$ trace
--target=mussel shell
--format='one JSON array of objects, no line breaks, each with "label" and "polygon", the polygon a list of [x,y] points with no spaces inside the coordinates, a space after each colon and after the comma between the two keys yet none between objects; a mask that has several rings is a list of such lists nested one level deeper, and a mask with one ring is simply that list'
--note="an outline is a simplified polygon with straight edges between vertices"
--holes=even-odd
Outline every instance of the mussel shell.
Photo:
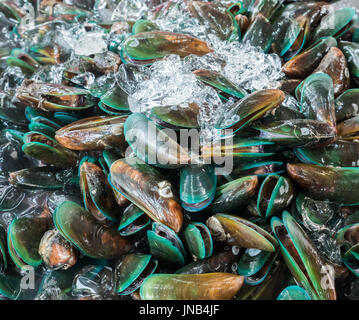
[{"label": "mussel shell", "polygon": [[305,163],[324,166],[352,167],[359,167],[359,143],[350,141],[338,140],[331,144],[322,148],[317,148],[303,147],[295,149],[295,153],[299,159],[301,161]]},{"label": "mussel shell", "polygon": [[115,258],[129,251],[132,247],[130,243],[119,234],[115,228],[102,224],[98,221],[87,211],[76,203],[69,201],[65,201],[56,208],[53,217],[55,225],[63,237],[64,237],[82,252],[89,257],[101,259],[110,259]]},{"label": "mussel shell", "polygon": [[321,38],[331,36],[338,38],[351,29],[357,21],[358,17],[354,8],[345,8],[341,9],[332,11],[321,20],[320,25],[316,29],[314,33],[312,38],[312,42],[314,42]]},{"label": "mussel shell", "polygon": [[315,199],[322,200],[326,200],[326,199],[337,202],[344,205],[353,205],[359,203],[355,190],[359,189],[359,168],[340,167],[327,167],[305,164],[287,164],[287,171],[292,179],[298,184]]},{"label": "mussel shell", "polygon": [[93,104],[87,101],[88,92],[85,90],[67,86],[48,83],[35,82],[31,80],[26,79],[17,91],[17,98],[21,101],[27,104],[34,108],[41,109],[45,111],[59,111],[68,110],[73,111],[91,108]]},{"label": "mussel shell", "polygon": [[[279,218],[273,217],[271,223],[273,232],[278,240],[284,259],[293,276],[298,282],[308,293],[312,299],[318,300],[336,299],[336,294],[334,286],[333,278],[325,267],[325,263],[305,232],[288,212],[283,212],[283,223]],[[322,287],[322,280],[325,276],[329,282],[328,286]]]},{"label": "mussel shell", "polygon": [[301,103],[302,112],[305,114],[307,119],[317,120],[326,123],[331,127],[335,127],[336,123],[334,97],[334,86],[332,78],[327,73],[317,72],[308,77],[300,84],[296,90],[296,97]]},{"label": "mussel shell", "polygon": [[294,57],[283,65],[283,71],[288,77],[295,78],[299,78],[303,79],[314,71],[330,48],[337,46],[337,41],[332,37],[328,37],[319,40],[314,44],[298,55]]},{"label": "mussel shell", "polygon": [[215,198],[212,203],[210,207],[210,211],[216,213],[222,212],[235,213],[239,208],[247,203],[252,196],[254,196],[258,183],[258,176],[247,176],[232,181],[225,184],[217,188]]},{"label": "mussel shell", "polygon": [[239,248],[233,245],[230,249],[226,248],[222,251],[215,253],[209,257],[204,259],[195,261],[186,265],[174,273],[178,274],[198,274],[218,272],[225,272],[232,273],[236,271],[237,267],[237,262],[239,255]]},{"label": "mussel shell", "polygon": [[17,276],[14,276],[6,274],[0,274],[0,300],[21,300],[22,298],[22,293],[20,284],[21,278]]},{"label": "mussel shell", "polygon": [[80,167],[80,185],[83,197],[85,208],[97,219],[103,222],[107,219],[111,221],[119,221],[121,211],[114,198],[111,187],[108,182],[107,177],[100,167],[90,162],[83,162]]},{"label": "mussel shell", "polygon": [[119,264],[116,268],[116,273],[118,274],[117,291],[120,295],[126,295],[130,294],[138,289],[142,284],[145,278],[153,273],[156,269],[158,263],[156,259],[153,259],[151,255],[137,254],[129,254],[122,257]]},{"label": "mussel shell", "polygon": [[335,131],[333,127],[324,122],[315,120],[303,119],[292,119],[294,120],[276,121],[269,124],[261,125],[256,125],[256,129],[260,130],[260,134],[259,139],[263,141],[269,141],[277,143],[277,144],[289,147],[296,147],[320,145],[322,146],[329,144],[335,140]]},{"label": "mussel shell", "polygon": [[244,44],[248,43],[253,46],[261,48],[264,52],[268,51],[271,45],[272,41],[272,26],[268,20],[262,14],[258,14],[255,18],[246,32],[242,40]]},{"label": "mussel shell", "polygon": [[311,299],[307,292],[302,288],[298,286],[294,285],[286,287],[282,292],[281,292],[277,298],[277,300],[311,300]]},{"label": "mussel shell", "polygon": [[340,121],[346,120],[353,117],[357,115],[359,115],[359,89],[350,89],[341,94],[340,96],[336,98],[335,103],[336,118],[337,122],[342,122]]},{"label": "mussel shell", "polygon": [[67,148],[74,150],[102,150],[114,147],[120,148],[125,145],[125,141],[123,129],[127,116],[98,116],[94,117],[91,117],[79,120],[64,127],[57,131],[55,137],[57,141]]},{"label": "mussel shell", "polygon": [[29,132],[24,135],[24,144],[22,147],[23,152],[31,157],[35,158],[44,162],[44,163],[54,165],[60,167],[72,166],[76,165],[78,158],[76,153],[62,146],[50,137],[43,134],[39,132]]},{"label": "mussel shell", "polygon": [[171,32],[157,31],[138,33],[127,38],[123,45],[124,53],[130,57],[130,58],[140,62],[146,60],[160,59],[169,54],[176,54],[182,57],[184,57],[191,54],[202,55],[212,52],[212,49],[208,46],[206,42],[190,36]]},{"label": "mussel shell", "polygon": [[267,89],[258,91],[247,96],[243,99],[236,103],[222,116],[220,118],[216,126],[217,129],[231,129],[235,132],[242,129],[250,123],[256,120],[261,117],[266,113],[271,110],[277,107],[283,102],[285,98],[285,94],[281,90],[273,89]]},{"label": "mussel shell", "polygon": [[215,240],[224,241],[230,245],[236,245],[241,247],[257,249],[269,252],[274,252],[277,242],[273,236],[255,224],[237,216],[222,214],[216,214],[208,219],[206,223],[210,230]]},{"label": "mussel shell", "polygon": [[179,266],[183,266],[185,261],[186,252],[182,243],[180,239],[173,230],[169,228],[164,225],[158,223],[154,223],[151,230],[147,230],[147,237],[150,249],[152,255],[160,260],[160,262],[171,265]]},{"label": "mussel shell", "polygon": [[183,220],[183,216],[182,209],[169,181],[168,181],[155,169],[136,158],[128,158],[119,160],[113,163],[111,167],[109,180],[113,187],[121,193],[139,208],[143,210],[150,218],[166,225],[173,229],[175,232],[179,232],[182,226]]},{"label": "mussel shell", "polygon": [[161,167],[170,168],[174,168],[192,163],[198,163],[195,157],[190,155],[188,151],[177,143],[177,134],[173,131],[169,131],[158,127],[144,115],[139,113],[132,113],[127,119],[124,126],[124,133],[126,140],[137,157],[149,164]]},{"label": "mussel shell", "polygon": [[[25,217],[15,218],[10,225],[8,231],[8,244],[10,256],[17,265],[21,268],[25,264],[36,267],[42,263],[42,259],[38,252],[39,245],[42,237],[48,227],[48,223],[47,219],[39,217]],[[19,265],[17,262],[20,260],[23,264]]]},{"label": "mussel shell", "polygon": [[216,191],[217,181],[217,177],[215,173],[215,169],[211,166],[186,166],[181,169],[180,178],[180,196],[182,207],[186,210],[191,212],[195,212],[200,211],[204,209],[211,204],[214,197]]},{"label": "mussel shell", "polygon": [[247,95],[247,92],[243,89],[236,86],[236,85],[219,73],[214,71],[201,69],[198,69],[193,72],[197,79],[210,86],[214,88],[218,91],[220,95],[229,96],[237,98],[242,98]]},{"label": "mussel shell", "polygon": [[39,167],[24,169],[14,172],[10,173],[9,182],[19,187],[29,189],[38,189],[53,190],[62,189],[66,183],[78,183],[78,178],[74,176],[72,171],[67,169],[59,169],[54,167],[48,166]]},{"label": "mussel shell", "polygon": [[187,225],[183,232],[184,237],[186,241],[187,246],[191,254],[194,259],[203,259],[207,258],[212,255],[213,247],[213,242],[211,234],[206,225],[196,222],[194,222]]},{"label": "mussel shell", "polygon": [[140,231],[147,227],[151,222],[150,218],[140,209],[135,206],[134,204],[130,204],[124,211],[119,225],[118,228],[119,233],[123,236],[126,236],[131,235]]},{"label": "mussel shell", "polygon": [[199,108],[197,104],[192,103],[185,107],[179,106],[159,106],[151,108],[151,119],[155,122],[160,126],[166,128],[170,128],[176,130],[184,128],[193,129],[199,128],[198,118],[199,116]]},{"label": "mussel shell", "polygon": [[263,182],[258,193],[257,204],[257,209],[259,214],[263,217],[267,218],[279,212],[288,207],[293,198],[294,193],[292,184],[290,180],[284,177],[275,174],[271,175],[268,175]]},{"label": "mussel shell", "polygon": [[116,111],[129,111],[129,107],[127,97],[128,99],[128,94],[121,88],[118,86],[116,86],[111,89],[107,91],[104,95],[101,96],[100,101],[100,108],[102,104],[103,104],[107,106]]},{"label": "mussel shell", "polygon": [[155,274],[146,278],[141,287],[140,294],[142,300],[225,300],[232,299],[234,296],[240,289],[243,283],[243,277],[227,273],[218,273],[198,274],[194,275],[180,274]]},{"label": "mussel shell", "polygon": [[355,43],[351,42],[341,41],[339,44],[340,49],[342,50],[348,62],[348,65],[351,75],[356,82],[359,83],[359,43]]}]

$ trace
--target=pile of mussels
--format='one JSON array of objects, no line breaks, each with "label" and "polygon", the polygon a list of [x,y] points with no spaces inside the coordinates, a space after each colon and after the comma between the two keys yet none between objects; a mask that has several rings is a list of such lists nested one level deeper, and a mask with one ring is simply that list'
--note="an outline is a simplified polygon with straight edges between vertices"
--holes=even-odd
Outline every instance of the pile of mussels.
[{"label": "pile of mussels", "polygon": [[[118,0],[0,0],[0,7],[0,226],[0,299],[142,299],[237,299],[320,300],[359,299],[359,46],[358,1],[337,2],[281,0],[206,1]],[[234,48],[266,58],[253,69],[260,74],[269,58],[279,61],[279,75],[268,81],[264,72],[254,89],[248,83],[234,67],[246,58],[239,53],[230,63],[223,55]],[[175,71],[171,71],[156,85],[160,64],[167,66],[181,65],[189,67],[174,79]],[[186,145],[182,136],[185,131],[196,132]],[[190,84],[182,93],[179,83]],[[198,94],[185,94],[195,88],[199,88]],[[211,137],[203,135],[204,129],[211,131]]]}]

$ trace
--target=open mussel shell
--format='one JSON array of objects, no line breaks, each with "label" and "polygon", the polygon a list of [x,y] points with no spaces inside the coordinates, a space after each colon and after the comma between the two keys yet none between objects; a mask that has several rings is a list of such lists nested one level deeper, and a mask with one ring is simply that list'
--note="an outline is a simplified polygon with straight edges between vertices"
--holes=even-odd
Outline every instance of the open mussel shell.
[{"label": "open mussel shell", "polygon": [[43,260],[43,262],[48,268],[57,270],[60,269],[65,270],[73,266],[77,263],[78,255],[77,251],[68,241],[64,239],[56,229],[52,229],[45,232],[40,242],[39,247],[39,253]]},{"label": "open mussel shell", "polygon": [[181,240],[173,230],[169,228],[162,224],[157,223],[153,223],[152,230],[147,230],[147,237],[151,253],[154,257],[158,258],[161,263],[177,266],[183,266],[185,261],[186,253],[183,245]]},{"label": "open mussel shell", "polygon": [[170,182],[165,179],[157,170],[136,158],[127,158],[116,161],[112,164],[110,172],[109,181],[112,186],[148,215],[152,219],[158,222],[162,223],[171,228],[176,232],[180,231],[183,221],[183,216],[182,209]]},{"label": "open mussel shell", "polygon": [[296,89],[296,96],[299,102],[300,101],[303,114],[307,117],[305,118],[320,121],[325,123],[334,128],[336,124],[335,112],[334,93],[334,87],[332,78],[328,74],[321,72],[317,72],[306,78]]},{"label": "open mussel shell", "polygon": [[181,168],[180,177],[180,194],[181,204],[184,209],[191,212],[195,212],[200,211],[204,209],[211,204],[215,194],[216,190],[217,182],[217,178],[214,167],[210,166],[201,166],[193,165]]},{"label": "open mussel shell", "polygon": [[311,41],[314,42],[321,38],[331,36],[335,38],[339,38],[353,27],[358,19],[358,17],[354,8],[343,8],[338,10],[333,10],[327,15],[322,19],[319,25],[316,29],[312,37]]},{"label": "open mussel shell", "polygon": [[258,176],[246,176],[241,178],[231,181],[217,188],[214,200],[209,208],[211,212],[216,213],[222,212],[235,213],[240,207],[244,205],[254,196],[257,189],[258,181]]},{"label": "open mussel shell", "polygon": [[259,139],[263,141],[268,141],[278,143],[276,144],[291,147],[297,147],[321,145],[321,146],[329,144],[334,141],[336,136],[335,127],[328,125],[328,123],[320,121],[307,119],[292,119],[294,120],[275,121],[269,124],[255,125],[256,129],[260,131]]},{"label": "open mussel shell", "polygon": [[36,82],[35,81],[26,79],[18,89],[17,92],[17,98],[24,103],[34,108],[41,109],[45,111],[77,111],[87,109],[93,107],[93,103],[88,100],[88,93],[86,90],[68,86],[56,84]]},{"label": "open mussel shell", "polygon": [[[283,212],[283,221],[276,217],[273,217],[271,223],[273,232],[278,240],[283,257],[294,278],[308,293],[313,300],[336,300],[336,294],[333,275],[329,271],[324,261],[306,233],[288,212]],[[325,286],[322,281],[325,276]]]},{"label": "open mussel shell", "polygon": [[150,276],[145,279],[140,289],[140,295],[142,300],[231,300],[240,289],[243,283],[243,278],[244,277],[227,273],[216,272],[218,273],[197,274],[193,275],[185,274],[155,274]]},{"label": "open mussel shell", "polygon": [[334,87],[334,92],[335,98],[341,94],[345,91],[350,88],[350,76],[347,62],[346,58],[341,50],[333,46],[324,57],[319,65],[314,72],[315,73],[322,72],[328,74],[332,78]]},{"label": "open mussel shell", "polygon": [[212,255],[213,247],[213,242],[211,234],[207,226],[201,223],[196,222],[192,222],[187,225],[183,232],[184,237],[189,251],[194,259],[203,259],[207,258]]},{"label": "open mussel shell", "polygon": [[292,200],[294,195],[294,192],[292,184],[290,180],[284,177],[274,174],[272,175],[268,175],[264,180],[261,186],[258,194],[257,203],[257,209],[259,214],[263,217],[267,218],[279,212],[281,212],[287,207],[288,207]]},{"label": "open mussel shell", "polygon": [[350,73],[353,79],[358,83],[359,83],[359,43],[355,43],[351,42],[341,41],[339,44],[340,49],[342,50],[348,62],[348,65]]},{"label": "open mussel shell", "polygon": [[42,161],[47,164],[56,166],[60,167],[75,166],[77,162],[78,157],[76,153],[66,148],[61,145],[55,140],[48,136],[39,132],[29,132],[24,135],[24,144],[21,149],[29,156]]},{"label": "open mussel shell", "polygon": [[338,140],[331,144],[322,148],[317,148],[303,147],[295,149],[295,153],[299,160],[305,163],[310,164],[325,166],[350,167],[357,167],[359,164],[359,143],[350,141]]},{"label": "open mussel shell", "polygon": [[48,226],[48,222],[47,219],[39,217],[26,217],[24,216],[13,220],[8,229],[8,238],[7,238],[9,254],[14,263],[21,269],[25,265],[29,265],[35,267],[39,266],[42,262],[42,259],[38,252],[40,242],[43,235],[47,230]]},{"label": "open mussel shell", "polygon": [[62,189],[65,184],[71,183],[78,184],[78,178],[73,174],[72,170],[64,169],[60,169],[55,167],[47,166],[43,167],[39,167],[23,169],[15,172],[11,172],[9,178],[9,182],[19,187],[29,189],[36,189],[55,190]]},{"label": "open mussel shell", "polygon": [[119,233],[123,236],[128,236],[136,233],[142,230],[148,226],[150,225],[151,221],[149,217],[140,209],[133,204],[130,204],[124,211],[119,224],[118,229]]},{"label": "open mussel shell", "polygon": [[125,144],[124,132],[123,129],[127,116],[96,116],[79,120],[57,130],[55,138],[59,143],[69,149],[76,150],[104,150],[112,147],[119,148],[123,148]]},{"label": "open mussel shell", "polygon": [[238,262],[237,273],[240,275],[247,277],[251,276],[257,273],[265,264],[267,260],[268,260],[272,253],[266,251],[262,251],[257,249],[246,249],[245,251],[240,258]]},{"label": "open mussel shell", "polygon": [[82,193],[85,207],[97,220],[104,222],[107,220],[115,222],[115,221],[119,221],[121,211],[114,198],[111,187],[108,182],[107,177],[101,168],[90,162],[83,162],[80,167],[80,186]]},{"label": "open mussel shell", "polygon": [[306,77],[313,72],[320,63],[322,59],[332,46],[333,47],[337,46],[337,42],[335,38],[331,37],[327,37],[319,40],[314,44],[301,53],[291,59],[283,65],[283,72],[289,77],[302,79]]},{"label": "open mussel shell", "polygon": [[174,168],[192,163],[198,163],[199,161],[197,157],[190,155],[188,151],[177,143],[177,136],[176,132],[158,128],[155,123],[148,119],[145,115],[138,113],[132,113],[127,119],[124,126],[124,133],[126,140],[137,157],[149,164],[166,168]]},{"label": "open mussel shell", "polygon": [[264,52],[268,51],[272,43],[272,25],[262,14],[258,14],[255,18],[246,32],[241,42],[245,44],[247,43],[251,45],[256,47],[260,47]]},{"label": "open mussel shell", "polygon": [[21,278],[22,277],[5,274],[0,274],[0,300],[21,300],[22,298],[22,293],[20,284],[21,282]]},{"label": "open mussel shell", "polygon": [[99,105],[101,109],[103,109],[106,113],[107,111],[106,110],[110,109],[116,112],[121,111],[119,112],[125,111],[129,111],[129,107],[127,97],[128,99],[128,94],[121,88],[118,86],[116,86],[111,89],[107,91],[104,95],[101,96]]},{"label": "open mussel shell", "polygon": [[118,277],[117,286],[117,290],[118,294],[123,295],[128,295],[132,293],[138,289],[142,285],[143,281],[155,271],[157,267],[158,261],[150,255],[140,254],[129,254],[123,256],[116,267],[116,273]]},{"label": "open mussel shell", "polygon": [[203,56],[202,55],[212,52],[212,49],[203,41],[188,35],[180,34],[171,32],[155,31],[150,32],[139,33],[131,36],[126,39],[123,45],[123,55],[127,56],[135,63],[140,62],[140,63],[145,61],[150,63],[157,59],[160,59],[170,54],[176,54],[182,57],[192,54]]},{"label": "open mussel shell", "polygon": [[110,259],[115,258],[131,250],[131,244],[119,234],[115,228],[103,224],[94,218],[91,214],[78,204],[70,201],[65,201],[57,207],[53,215],[54,224],[63,237],[71,243],[83,253],[90,257],[100,259]]},{"label": "open mussel shell", "polygon": [[302,288],[296,285],[292,285],[287,287],[278,295],[277,300],[311,300],[311,299],[307,292]]},{"label": "open mussel shell", "polygon": [[336,98],[335,103],[336,118],[337,122],[340,122],[351,118],[357,116],[355,115],[359,115],[359,89],[350,89],[346,91],[338,97]]},{"label": "open mussel shell", "polygon": [[[276,250],[276,251],[270,254],[267,258],[262,260],[263,264],[259,266],[249,274],[245,277],[244,283],[247,285],[252,286],[257,286],[261,284],[265,281],[267,277],[270,273],[272,269],[279,254],[279,250]],[[240,261],[239,264],[240,266]],[[237,271],[238,273],[238,268]]]},{"label": "open mussel shell", "polygon": [[277,242],[273,236],[263,229],[255,224],[247,220],[237,216],[222,214],[216,214],[208,219],[206,223],[209,228],[214,239],[219,241],[223,241],[230,245],[236,245],[245,248],[250,248],[257,249],[269,252],[274,252],[277,245]]},{"label": "open mussel shell", "polygon": [[359,189],[359,168],[355,167],[328,167],[305,164],[287,164],[287,171],[292,180],[304,189],[303,190],[311,195],[314,199],[321,200],[330,200],[345,205],[353,205],[358,204],[358,199],[356,193],[352,191]]},{"label": "open mussel shell", "polygon": [[271,110],[279,106],[283,102],[285,98],[285,94],[281,90],[273,89],[267,89],[258,91],[247,96],[238,102],[234,104],[225,114],[221,116],[217,124],[216,123],[216,128],[222,130],[229,129],[233,130],[233,134],[234,133],[248,125],[252,122],[258,119]]},{"label": "open mussel shell", "polygon": [[222,98],[228,99],[230,97],[238,98],[238,99],[242,98],[248,94],[243,88],[238,87],[229,80],[219,73],[214,71],[201,69],[198,69],[193,72],[197,80],[201,81],[205,84],[214,88]]}]

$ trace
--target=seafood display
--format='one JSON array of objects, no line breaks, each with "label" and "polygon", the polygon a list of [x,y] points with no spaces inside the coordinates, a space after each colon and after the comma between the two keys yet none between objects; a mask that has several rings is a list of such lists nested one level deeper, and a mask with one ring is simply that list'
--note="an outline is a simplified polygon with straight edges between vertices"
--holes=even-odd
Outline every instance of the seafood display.
[{"label": "seafood display", "polygon": [[[0,300],[359,300],[359,0],[277,0],[72,0],[0,0]],[[23,279],[30,274],[33,281],[25,286]]]}]

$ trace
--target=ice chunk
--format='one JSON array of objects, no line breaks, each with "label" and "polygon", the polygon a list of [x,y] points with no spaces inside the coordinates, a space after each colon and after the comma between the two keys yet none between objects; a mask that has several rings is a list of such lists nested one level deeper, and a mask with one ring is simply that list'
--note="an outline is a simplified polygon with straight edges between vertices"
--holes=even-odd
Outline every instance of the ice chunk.
[{"label": "ice chunk", "polygon": [[83,26],[79,25],[76,25],[68,29],[63,29],[61,32],[64,39],[74,52],[75,54],[80,55],[87,56],[100,53],[103,53],[107,51],[107,44],[105,40],[104,32],[97,30],[87,32]]}]

